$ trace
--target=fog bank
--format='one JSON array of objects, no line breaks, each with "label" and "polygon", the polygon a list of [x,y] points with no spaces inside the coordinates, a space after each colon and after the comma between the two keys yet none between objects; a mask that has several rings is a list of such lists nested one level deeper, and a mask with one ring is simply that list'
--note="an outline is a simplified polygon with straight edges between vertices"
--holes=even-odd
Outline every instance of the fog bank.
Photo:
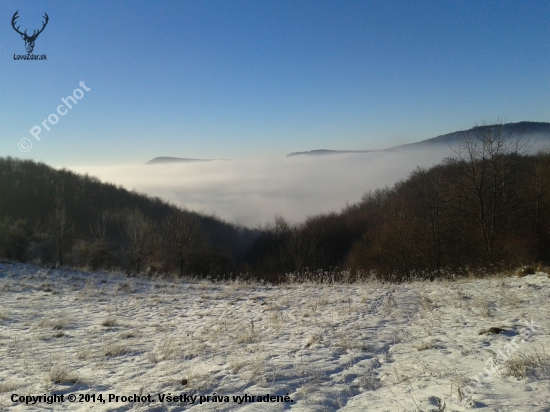
[{"label": "fog bank", "polygon": [[334,155],[317,157],[303,156],[280,158],[260,158],[233,160],[218,160],[210,162],[157,165],[135,165],[72,167],[73,171],[92,175],[106,181],[155,196],[192,210],[212,214],[231,222],[253,227],[272,219],[277,213],[295,223],[318,213],[339,211],[349,203],[357,202],[366,191],[390,185],[405,177],[418,166],[430,167],[453,153],[447,147],[438,149]]}]

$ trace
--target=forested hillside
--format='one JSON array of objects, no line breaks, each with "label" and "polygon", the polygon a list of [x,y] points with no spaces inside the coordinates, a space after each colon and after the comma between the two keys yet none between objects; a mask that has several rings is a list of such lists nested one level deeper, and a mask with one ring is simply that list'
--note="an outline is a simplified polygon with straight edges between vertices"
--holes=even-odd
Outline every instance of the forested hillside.
[{"label": "forested hillside", "polygon": [[398,279],[414,276],[441,276],[447,269],[457,274],[468,272],[490,272],[514,268],[527,263],[548,263],[550,259],[550,152],[531,153],[531,143],[520,134],[508,132],[500,125],[472,129],[454,149],[455,156],[429,169],[416,169],[408,178],[389,187],[368,191],[359,203],[349,206],[341,212],[311,217],[301,224],[291,225],[282,217],[267,225],[252,246],[247,258],[253,272],[268,274],[319,270],[350,269],[355,274],[373,271],[380,276]]},{"label": "forested hillside", "polygon": [[148,271],[171,271],[218,275],[232,271],[247,249],[254,232],[222,221],[216,218],[184,210],[161,200],[105,183],[93,177],[78,175],[66,170],[57,170],[44,164],[8,158],[0,158],[0,256],[15,260],[66,265],[86,266],[93,269],[106,268],[124,269],[130,273]]},{"label": "forested hillside", "polygon": [[472,129],[455,148],[455,156],[429,169],[418,169],[392,187],[369,190],[357,204],[350,205],[340,212],[314,216],[301,223],[291,224],[281,216],[255,230],[238,227],[215,218],[180,209],[161,200],[101,182],[91,176],[81,176],[65,170],[57,170],[43,164],[9,158],[0,159],[0,256],[15,260],[93,268],[116,268],[130,273],[151,272],[218,276],[245,275],[274,281],[284,279],[288,273],[325,271],[331,274],[346,269],[354,276],[373,272],[382,278],[403,279],[412,276],[436,277],[452,271],[454,274],[506,270],[525,264],[549,264],[550,257],[550,152],[529,152],[529,141],[499,126]]}]

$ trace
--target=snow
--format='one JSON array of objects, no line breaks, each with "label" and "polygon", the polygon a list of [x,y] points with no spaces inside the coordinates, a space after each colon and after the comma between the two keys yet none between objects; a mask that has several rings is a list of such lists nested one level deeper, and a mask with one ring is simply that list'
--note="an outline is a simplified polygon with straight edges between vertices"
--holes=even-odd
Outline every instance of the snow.
[{"label": "snow", "polygon": [[[276,285],[239,281],[214,283],[206,280],[129,278],[115,273],[91,273],[73,270],[49,270],[26,264],[0,263],[0,410],[103,410],[212,411],[216,410],[275,411],[290,409],[297,411],[439,411],[460,411],[478,408],[489,411],[550,411],[550,344],[548,330],[550,315],[550,278],[543,272],[521,278],[507,277],[385,284],[372,279],[353,284],[296,283]],[[66,402],[49,405],[43,401],[32,405],[11,401],[11,396],[13,395],[85,394],[150,395],[157,402]],[[229,402],[159,403],[158,394],[228,396]],[[289,396],[292,402],[235,403],[232,396],[252,395]],[[492,327],[505,329],[501,334],[481,333]],[[526,376],[509,376],[515,364]],[[492,362],[505,353],[508,359],[505,363]],[[481,374],[479,387],[469,378]]]}]

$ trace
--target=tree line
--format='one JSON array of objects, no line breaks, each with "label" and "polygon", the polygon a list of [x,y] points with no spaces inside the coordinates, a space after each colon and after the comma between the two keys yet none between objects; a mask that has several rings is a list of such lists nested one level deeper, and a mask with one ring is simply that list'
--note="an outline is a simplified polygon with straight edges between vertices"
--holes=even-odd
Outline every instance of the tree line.
[{"label": "tree line", "polygon": [[246,259],[249,271],[266,276],[279,275],[295,271],[304,272],[350,270],[353,277],[373,273],[382,278],[398,280],[421,276],[432,278],[449,274],[492,272],[514,269],[521,265],[537,263],[548,264],[550,260],[550,152],[530,153],[531,144],[519,130],[511,130],[501,123],[492,125],[480,125],[467,132],[453,150],[454,155],[439,164],[427,169],[419,168],[392,187],[381,188],[365,193],[360,202],[347,207],[340,212],[314,216],[299,224],[291,225],[281,216],[264,226],[248,252]]},{"label": "tree line", "polygon": [[132,273],[144,272],[207,275],[214,277],[243,275],[275,281],[283,279],[288,273],[324,271],[334,273],[345,269],[354,276],[372,273],[381,278],[398,280],[418,276],[434,278],[449,273],[508,270],[529,263],[549,264],[550,257],[550,152],[529,153],[529,143],[517,131],[511,132],[500,124],[472,128],[454,149],[454,156],[428,169],[418,168],[405,179],[392,186],[368,191],[361,200],[339,212],[313,216],[300,223],[292,224],[280,216],[256,229],[243,228],[210,216],[195,213],[160,200],[65,170],[57,170],[40,163],[0,157],[0,256],[19,261],[77,266],[93,269],[117,269]]},{"label": "tree line", "polygon": [[68,265],[93,269],[112,269],[123,270],[130,274],[145,272],[163,273],[172,272],[182,275],[190,273],[220,276],[234,272],[252,241],[255,231],[225,222],[215,217],[189,211],[155,198],[106,183],[87,175],[79,175],[67,170],[57,170],[44,164],[9,158],[0,158],[0,256],[17,261],[56,265]]}]

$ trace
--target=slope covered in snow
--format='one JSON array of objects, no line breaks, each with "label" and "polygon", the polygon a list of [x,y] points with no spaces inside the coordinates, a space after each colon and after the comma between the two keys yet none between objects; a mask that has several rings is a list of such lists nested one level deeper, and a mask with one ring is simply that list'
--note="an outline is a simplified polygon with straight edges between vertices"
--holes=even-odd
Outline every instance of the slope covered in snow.
[{"label": "slope covered in snow", "polygon": [[[549,290],[550,278],[543,272],[521,278],[510,277],[385,284],[372,279],[359,283],[347,284],[293,283],[277,285],[238,281],[214,283],[206,280],[180,279],[172,280],[129,278],[115,274],[43,269],[30,265],[4,263],[0,267],[0,409],[9,411],[28,410],[169,410],[318,411],[333,410],[356,411],[460,411],[475,408],[490,411],[549,411],[550,385]],[[12,399],[20,400],[26,396],[64,394],[64,402],[50,405],[44,402],[29,405]],[[109,396],[150,395],[153,402],[108,402]],[[264,403],[242,401],[244,396],[278,396],[284,401]],[[78,402],[80,395],[102,395],[103,401]],[[188,395],[177,402],[161,402],[161,395]],[[74,404],[67,399],[71,393],[78,396]]]}]

